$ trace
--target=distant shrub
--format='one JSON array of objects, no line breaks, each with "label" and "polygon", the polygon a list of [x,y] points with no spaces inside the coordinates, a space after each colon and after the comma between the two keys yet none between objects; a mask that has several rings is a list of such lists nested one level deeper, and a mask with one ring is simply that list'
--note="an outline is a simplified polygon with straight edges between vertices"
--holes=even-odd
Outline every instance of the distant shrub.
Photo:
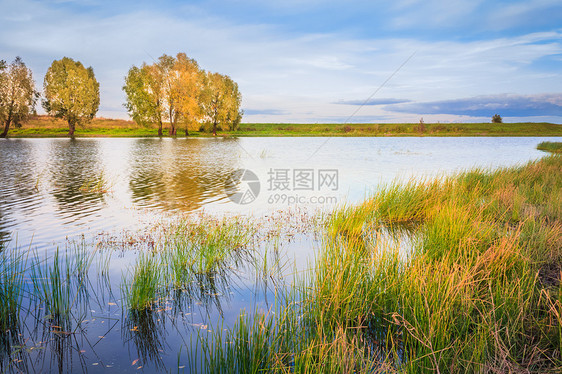
[{"label": "distant shrub", "polygon": [[346,125],[346,126],[343,127],[343,131],[344,133],[348,133],[352,131],[352,130],[351,126]]},{"label": "distant shrub", "polygon": [[421,133],[424,133],[426,130],[425,122],[424,122],[423,118],[421,118],[417,127],[417,131]]},{"label": "distant shrub", "polygon": [[492,118],[492,123],[502,123],[503,121],[502,117],[498,114],[495,114]]}]

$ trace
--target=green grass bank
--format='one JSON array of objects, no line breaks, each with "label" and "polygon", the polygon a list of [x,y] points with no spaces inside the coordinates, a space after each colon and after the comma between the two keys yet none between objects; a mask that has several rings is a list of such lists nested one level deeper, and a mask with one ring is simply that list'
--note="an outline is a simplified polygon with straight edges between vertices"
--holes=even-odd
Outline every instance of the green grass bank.
[{"label": "green grass bank", "polygon": [[[237,131],[220,133],[221,136],[562,136],[562,125],[546,123],[465,123],[443,124],[439,123],[411,124],[311,124],[242,123]],[[97,118],[89,123],[77,127],[75,137],[157,137],[157,126],[147,127],[138,126],[134,121],[101,118]],[[68,132],[68,125],[62,120],[47,116],[35,116],[30,119],[19,128],[9,130],[8,137],[66,137]],[[207,137],[212,136],[211,132],[199,131],[189,131],[189,137]],[[185,137],[185,131],[180,127],[178,131],[178,137]],[[164,136],[169,136],[166,124],[164,130]]]},{"label": "green grass bank", "polygon": [[537,149],[553,153],[562,153],[562,142],[550,142],[546,141],[548,142],[542,142],[537,145]]},{"label": "green grass bank", "polygon": [[556,373],[562,371],[562,294],[560,287],[562,268],[562,156],[550,156],[523,166],[496,170],[473,170],[451,177],[390,185],[362,204],[335,211],[326,222],[326,235],[318,254],[316,265],[306,274],[296,277],[292,287],[279,293],[277,307],[267,313],[256,313],[252,318],[243,312],[236,327],[203,338],[207,372],[266,372],[331,373],[336,372],[383,373]]}]

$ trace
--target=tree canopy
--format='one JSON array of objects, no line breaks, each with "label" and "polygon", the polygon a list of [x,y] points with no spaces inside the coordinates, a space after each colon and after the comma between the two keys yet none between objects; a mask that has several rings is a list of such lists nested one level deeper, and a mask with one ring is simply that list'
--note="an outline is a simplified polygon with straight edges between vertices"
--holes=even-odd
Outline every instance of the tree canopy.
[{"label": "tree canopy", "polygon": [[207,73],[206,76],[204,94],[201,103],[202,109],[207,119],[212,125],[213,134],[216,135],[217,129],[228,130],[233,131],[237,129],[241,120],[243,112],[239,110],[242,98],[238,89],[238,85],[228,76],[217,73]]},{"label": "tree canopy", "polygon": [[241,98],[237,84],[228,77],[215,73],[209,73],[202,70],[194,59],[189,58],[183,53],[178,53],[175,57],[164,55],[151,65],[145,63],[140,67],[132,66],[125,79],[124,89],[128,100],[125,105],[134,121],[145,126],[155,123],[159,124],[159,133],[161,137],[163,121],[167,121],[170,127],[169,134],[173,136],[177,134],[177,130],[181,125],[185,130],[185,134],[189,135],[189,130],[198,130],[205,121],[213,124],[213,131],[216,135],[217,126],[226,131],[236,129],[242,117],[240,110]]},{"label": "tree canopy", "polygon": [[33,79],[31,70],[26,66],[20,57],[17,57],[10,65],[6,65],[5,61],[0,61],[0,123],[3,127],[0,137],[6,137],[11,125],[18,127],[21,126],[21,122],[25,120],[34,109],[38,95],[35,89],[35,84]]},{"label": "tree canopy", "polygon": [[502,117],[498,114],[494,114],[496,115],[493,115],[492,119],[492,123],[502,123],[503,121]]},{"label": "tree canopy", "polygon": [[67,57],[65,57],[60,60],[55,60],[47,71],[44,81],[44,91],[45,99],[43,102],[44,109],[50,114],[66,120],[69,126],[69,135],[73,136],[75,131],[76,125],[93,119],[98,110],[100,102],[99,85],[95,77],[94,72],[92,67],[85,68],[82,63]]},{"label": "tree canopy", "polygon": [[127,97],[127,102],[125,106],[134,121],[138,124],[146,127],[152,123],[159,123],[159,136],[162,136],[163,108],[162,81],[159,70],[154,66],[144,65],[140,68],[133,66],[129,71],[125,79],[125,85],[123,88]]}]

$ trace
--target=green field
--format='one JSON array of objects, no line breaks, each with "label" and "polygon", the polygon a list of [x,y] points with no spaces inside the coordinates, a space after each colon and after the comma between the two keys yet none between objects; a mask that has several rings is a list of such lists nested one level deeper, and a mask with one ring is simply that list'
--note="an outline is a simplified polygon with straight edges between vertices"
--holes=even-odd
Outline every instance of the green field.
[{"label": "green field", "polygon": [[[500,124],[488,123],[426,123],[421,128],[419,124],[300,124],[266,123],[242,123],[238,131],[230,132],[220,132],[220,136],[562,136],[562,125],[547,123],[504,123]],[[157,126],[143,127],[132,121],[115,119],[96,118],[89,123],[77,127],[75,136],[80,137],[148,137],[157,136]],[[45,116],[35,116],[18,128],[9,130],[8,137],[67,137],[68,129],[67,124],[63,120]],[[199,131],[190,131],[188,136],[212,136],[211,132]],[[178,130],[178,137],[186,136],[184,129],[180,126]],[[164,129],[164,136],[168,135],[166,123]]]},{"label": "green field", "polygon": [[562,125],[546,123],[505,123],[501,124],[483,123],[453,123],[449,124],[435,123],[426,123],[422,130],[419,124],[344,124],[253,124],[241,124],[240,129],[232,134],[242,136],[562,136]]}]

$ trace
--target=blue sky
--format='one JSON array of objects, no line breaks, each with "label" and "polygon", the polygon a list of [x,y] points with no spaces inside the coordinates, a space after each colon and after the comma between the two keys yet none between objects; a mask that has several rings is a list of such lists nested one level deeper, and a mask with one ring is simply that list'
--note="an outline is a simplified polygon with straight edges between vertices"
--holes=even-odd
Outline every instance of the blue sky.
[{"label": "blue sky", "polygon": [[508,121],[544,121],[562,123],[562,2],[547,0],[513,1],[449,0],[342,1],[318,0],[303,1],[211,0],[187,1],[21,0],[0,1],[0,59],[11,61],[18,55],[32,68],[38,87],[42,87],[43,77],[52,60],[67,56],[93,67],[101,86],[101,104],[98,116],[128,118],[124,108],[123,79],[129,68],[162,55],[183,52],[198,61],[203,68],[230,75],[239,85],[243,93],[244,122],[417,122],[422,116],[426,122],[488,121],[497,112]]}]

